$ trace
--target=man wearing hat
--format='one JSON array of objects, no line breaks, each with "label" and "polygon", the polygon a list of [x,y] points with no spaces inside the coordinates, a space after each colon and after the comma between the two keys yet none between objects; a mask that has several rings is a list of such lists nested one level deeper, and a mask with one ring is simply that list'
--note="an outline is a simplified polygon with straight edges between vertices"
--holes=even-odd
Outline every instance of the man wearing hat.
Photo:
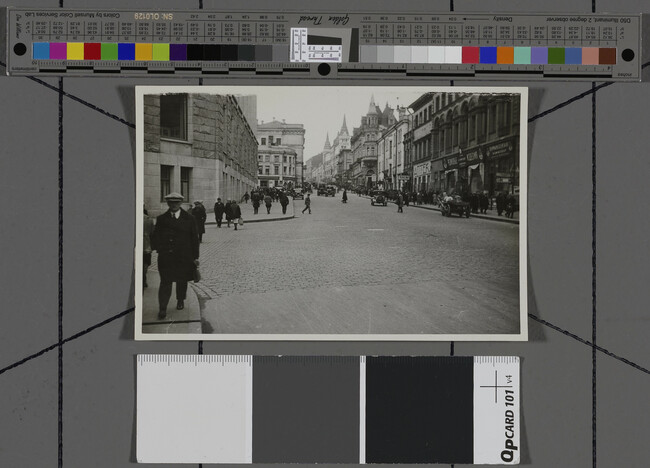
[{"label": "man wearing hat", "polygon": [[205,223],[207,218],[207,214],[205,208],[203,204],[203,200],[198,200],[194,202],[194,207],[191,214],[195,219],[197,226],[198,235],[200,244],[202,241],[202,237],[205,232]]},{"label": "man wearing hat", "polygon": [[164,319],[167,315],[167,307],[172,291],[172,283],[176,282],[177,311],[183,309],[186,296],[188,281],[193,279],[194,271],[199,263],[199,239],[196,222],[193,216],[181,209],[181,204],[184,198],[181,194],[174,192],[164,197],[169,207],[168,211],[157,217],[152,239],[152,248],[158,251],[158,268],[160,276],[160,285],[158,294],[159,302],[159,310],[158,319]]}]

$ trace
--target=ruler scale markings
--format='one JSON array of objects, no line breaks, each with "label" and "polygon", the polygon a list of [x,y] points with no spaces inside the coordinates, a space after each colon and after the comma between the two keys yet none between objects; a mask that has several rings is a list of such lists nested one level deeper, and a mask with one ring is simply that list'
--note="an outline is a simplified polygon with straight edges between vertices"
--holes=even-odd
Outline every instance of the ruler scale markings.
[{"label": "ruler scale markings", "polygon": [[[262,70],[260,62],[274,61],[281,77],[296,56],[303,62],[342,62],[338,69],[352,78],[379,79],[400,69],[395,65],[418,64],[418,72],[431,75],[451,74],[470,79],[487,72],[497,79],[517,73],[520,78],[539,79],[540,69],[544,77],[581,80],[591,77],[620,81],[638,81],[640,77],[640,15],[510,15],[506,17],[482,14],[463,17],[446,14],[435,16],[355,13],[331,18],[344,18],[345,24],[327,24],[327,15],[303,22],[299,13],[265,14],[176,11],[173,19],[160,17],[144,21],[133,19],[133,12],[91,12],[87,10],[67,10],[59,15],[45,10],[32,10],[9,7],[9,50],[30,50],[28,54],[9,54],[7,73],[16,75],[45,73],[65,74],[66,69],[76,68],[75,74],[84,74],[80,67],[87,69],[89,74],[105,71],[133,74],[149,71],[160,71],[162,65],[166,72],[181,74],[197,71],[213,72],[210,62],[203,56],[195,58],[192,69],[177,63],[168,43],[181,45],[230,44],[240,48],[241,57],[235,55],[224,61],[222,73],[242,68],[237,62],[256,62],[251,71]],[[292,45],[288,27],[299,26],[316,36],[321,27],[341,30],[340,34],[349,37],[350,28],[360,33],[353,53],[344,44],[341,51],[326,47],[332,44],[307,44],[308,50],[295,51],[287,57]],[[479,59],[466,62],[455,60],[455,49],[449,49],[442,64],[423,58],[426,45],[446,47],[480,47]],[[550,51],[551,63],[528,64],[527,49],[534,47]],[[287,51],[269,54],[257,45],[285,46]],[[131,57],[129,47],[138,43],[150,46],[138,46],[140,52]],[[381,57],[375,58],[371,45],[381,45]],[[314,78],[315,67],[310,66],[305,77]],[[124,51],[115,58],[111,51],[114,46]],[[482,47],[496,47],[497,61],[493,61],[493,51]],[[23,32],[14,39],[12,27]],[[363,74],[357,77],[348,74],[354,70]],[[151,44],[159,44],[149,53]],[[60,51],[64,45],[67,50],[65,54]]]}]

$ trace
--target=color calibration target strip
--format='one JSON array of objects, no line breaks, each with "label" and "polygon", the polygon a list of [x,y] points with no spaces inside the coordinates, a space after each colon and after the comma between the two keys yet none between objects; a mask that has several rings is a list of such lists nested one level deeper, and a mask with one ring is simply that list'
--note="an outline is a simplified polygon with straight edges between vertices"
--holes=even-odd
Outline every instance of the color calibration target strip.
[{"label": "color calibration target strip", "polygon": [[641,15],[620,15],[604,14],[568,15],[408,14],[355,13],[309,14],[290,12],[163,11],[144,13],[138,11],[42,10],[7,7],[1,10],[2,38],[8,43],[2,48],[9,75],[119,73],[140,76],[144,73],[167,73],[193,76],[199,73],[234,74],[239,77],[267,74],[311,78],[375,79],[385,77],[415,77],[438,76],[466,78],[527,79],[554,79],[639,81],[641,76]]},{"label": "color calibration target strip", "polygon": [[[326,357],[186,355],[138,355],[137,360],[137,460],[148,463],[436,463],[518,464],[520,459],[520,365],[518,357]],[[168,404],[173,394],[174,404]]]}]

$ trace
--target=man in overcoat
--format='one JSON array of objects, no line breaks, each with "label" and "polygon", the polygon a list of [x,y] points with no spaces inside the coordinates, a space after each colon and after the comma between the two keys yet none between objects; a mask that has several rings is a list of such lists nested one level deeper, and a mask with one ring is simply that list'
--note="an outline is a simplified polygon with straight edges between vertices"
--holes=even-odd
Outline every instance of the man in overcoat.
[{"label": "man in overcoat", "polygon": [[194,202],[194,207],[191,213],[195,220],[197,225],[197,229],[199,238],[199,243],[202,243],[202,237],[205,232],[205,223],[207,218],[207,214],[202,200],[198,200]]},{"label": "man in overcoat", "polygon": [[219,229],[221,226],[225,207],[223,203],[219,197],[214,205],[214,211],[216,222]]},{"label": "man in overcoat", "polygon": [[157,217],[152,239],[152,248],[158,252],[158,269],[160,276],[160,285],[158,294],[159,304],[159,310],[158,319],[164,319],[167,315],[167,307],[172,291],[172,282],[176,283],[177,310],[184,309],[188,281],[193,280],[194,272],[199,263],[199,238],[195,219],[185,211],[181,209],[182,195],[175,192],[168,194],[165,198],[169,207],[168,211]]}]

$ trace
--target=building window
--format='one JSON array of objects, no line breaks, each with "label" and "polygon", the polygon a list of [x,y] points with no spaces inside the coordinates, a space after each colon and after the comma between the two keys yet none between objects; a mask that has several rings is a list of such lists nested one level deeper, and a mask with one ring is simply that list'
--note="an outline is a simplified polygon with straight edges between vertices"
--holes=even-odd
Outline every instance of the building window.
[{"label": "building window", "polygon": [[275,155],[274,157],[274,161],[275,163],[279,163],[279,155]]},{"label": "building window", "polygon": [[188,167],[181,167],[181,171],[180,184],[181,193],[186,201],[190,202],[190,188],[191,176],[192,168]]},{"label": "building window", "polygon": [[266,138],[264,137],[262,138],[261,139],[261,145],[265,146],[266,144]]},{"label": "building window", "polygon": [[173,94],[169,95],[160,95],[160,125],[161,137],[166,138],[170,138],[180,140],[187,140],[187,95],[181,94]]},{"label": "building window", "polygon": [[265,167],[265,175],[270,175],[270,169],[267,165],[267,167]]},{"label": "building window", "polygon": [[271,146],[273,146],[274,137],[272,135],[268,137],[270,147]]},{"label": "building window", "polygon": [[276,165],[274,167],[274,175],[279,175],[279,167],[280,166]]},{"label": "building window", "polygon": [[287,167],[285,166],[283,166],[283,174],[285,174],[286,176],[287,172]]},{"label": "building window", "polygon": [[285,155],[283,155],[283,163],[287,163],[287,156]]},{"label": "building window", "polygon": [[276,140],[276,145],[279,145],[277,146],[281,145],[281,140],[282,139],[278,138]]},{"label": "building window", "polygon": [[489,133],[494,133],[496,130],[497,108],[496,104],[494,105],[489,108]]},{"label": "building window", "polygon": [[171,193],[171,185],[173,166],[161,165],[160,170],[160,191],[161,195],[160,196],[162,202],[165,196]]},{"label": "building window", "polygon": [[270,162],[270,157],[271,156],[267,155],[265,157],[265,162]]},{"label": "building window", "polygon": [[258,174],[261,175],[263,174],[263,169],[261,165],[259,168],[258,166]]}]

